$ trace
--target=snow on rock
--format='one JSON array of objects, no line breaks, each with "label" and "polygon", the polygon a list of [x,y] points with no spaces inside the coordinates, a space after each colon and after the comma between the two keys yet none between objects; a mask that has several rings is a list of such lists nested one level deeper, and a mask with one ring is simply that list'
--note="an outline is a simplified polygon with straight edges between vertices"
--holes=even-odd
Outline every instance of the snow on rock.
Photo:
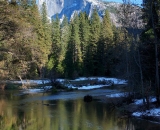
[{"label": "snow on rock", "polygon": [[[114,78],[99,77],[81,77],[74,80],[69,80],[72,81],[80,81],[89,80],[87,81],[97,80],[97,83],[95,85],[87,84],[89,85],[84,85],[80,87],[77,87],[70,84],[64,84],[69,88],[76,88],[80,90],[82,89],[86,90],[99,88],[106,86],[104,87],[109,86],[111,86],[113,84],[117,85],[118,84],[127,84],[127,81],[125,80]],[[104,82],[106,84],[97,84],[100,82]],[[59,80],[57,81],[64,82],[64,80],[63,80]]]},{"label": "snow on rock", "polygon": [[83,86],[78,88],[79,90],[84,89],[82,90],[86,89],[84,90],[89,89],[94,89],[104,87],[101,85],[91,85],[87,86]]},{"label": "snow on rock", "polygon": [[125,97],[126,93],[116,93],[114,94],[106,95],[106,97]]},{"label": "snow on rock", "polygon": [[102,77],[98,79],[100,80],[98,81],[108,80],[113,81],[114,84],[127,84],[127,81],[125,80],[114,78],[106,78]]},{"label": "snow on rock", "polygon": [[37,93],[44,92],[44,89],[25,89],[25,91],[24,89],[22,93],[26,94],[30,94]]},{"label": "snow on rock", "polygon": [[[60,82],[60,83],[69,88],[74,88],[87,90],[85,89],[94,89],[103,87],[110,86],[113,84],[117,85],[118,84],[127,84],[127,81],[125,80],[114,78],[98,77],[81,77],[74,80],[62,79],[56,79],[56,81]],[[22,82],[20,81],[13,81],[13,83],[22,83],[23,81],[23,84],[28,84],[32,85],[33,84],[37,85],[44,84],[44,85],[51,82],[49,79],[44,79],[46,80],[23,80]],[[91,84],[83,85],[80,87],[75,86],[70,82],[73,81],[85,81],[83,80],[93,81],[91,80],[96,80],[96,84],[92,84],[91,86]],[[104,84],[101,83],[103,82]]]},{"label": "snow on rock", "polygon": [[[135,100],[134,104],[138,105],[142,105],[143,103],[143,99],[138,99],[136,100]],[[150,102],[155,102],[156,100],[156,98],[150,98]]]},{"label": "snow on rock", "polygon": [[22,82],[20,81],[13,81],[13,83],[22,83],[23,81],[23,84],[38,84],[36,85],[41,84],[51,83],[50,82],[50,80],[22,80]]},{"label": "snow on rock", "polygon": [[[147,116],[160,116],[160,108],[153,108],[153,109],[142,111],[137,111],[133,113],[131,114],[136,117]],[[134,104],[139,105],[143,105],[143,100],[141,99],[137,99],[139,100],[135,100]],[[150,102],[155,102],[156,100],[156,98],[152,98],[154,97],[150,98]]]},{"label": "snow on rock", "polygon": [[32,89],[26,89],[22,90],[22,93],[29,94],[37,93],[41,93],[46,91],[52,88],[52,86],[45,86],[45,87],[37,89],[38,88]]},{"label": "snow on rock", "polygon": [[160,108],[155,108],[141,112],[136,112],[132,113],[132,115],[137,117],[146,116],[160,116]]},{"label": "snow on rock", "polygon": [[98,77],[87,77],[89,78],[85,77],[81,77],[77,79],[74,80],[76,81],[89,80],[96,80],[97,79],[99,81],[113,81],[114,84],[127,84],[127,81],[125,80],[114,78]]},{"label": "snow on rock", "polygon": [[43,89],[46,90],[51,89],[53,87],[51,86],[44,86]]}]

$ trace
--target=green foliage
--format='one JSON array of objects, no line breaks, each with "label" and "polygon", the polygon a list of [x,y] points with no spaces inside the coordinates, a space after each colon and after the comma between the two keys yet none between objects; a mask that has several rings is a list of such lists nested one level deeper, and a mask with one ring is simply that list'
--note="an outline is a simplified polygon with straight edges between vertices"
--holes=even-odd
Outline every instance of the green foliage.
[{"label": "green foliage", "polygon": [[46,4],[47,3],[43,2],[41,10],[42,20],[42,24],[45,26],[48,22],[47,13]]},{"label": "green foliage", "polygon": [[90,37],[89,42],[86,48],[87,48],[86,56],[85,58],[86,66],[85,64],[86,69],[84,69],[88,71],[87,73],[90,75],[97,75],[97,58],[96,60],[97,56],[96,58],[97,50],[97,45],[100,39],[100,34],[101,28],[100,19],[97,11],[96,8],[93,12],[93,13],[90,20]]},{"label": "green foliage", "polygon": [[98,13],[96,9],[95,8],[91,17],[90,23],[91,29],[90,28],[91,33],[90,37],[90,41],[94,48],[95,46],[96,48],[96,44],[99,40],[100,36],[101,25],[100,27],[100,19]]},{"label": "green foliage", "polygon": [[79,24],[79,30],[80,44],[82,56],[83,65],[82,63],[83,70],[82,68],[84,75],[87,71],[87,69],[85,65],[86,64],[85,57],[86,59],[87,46],[90,39],[90,28],[88,16],[85,11],[84,14],[82,11],[79,16],[80,23]]},{"label": "green foliage", "polygon": [[60,30],[61,28],[61,45],[62,49],[61,47],[61,55],[62,53],[61,57],[62,62],[64,60],[67,49],[67,45],[69,41],[70,31],[70,29],[67,17],[65,15],[64,18],[62,22],[61,26]]},{"label": "green foliage", "polygon": [[65,62],[66,72],[65,72],[67,77],[71,78],[75,78],[73,77],[78,76],[79,70],[81,66],[82,60],[82,54],[80,46],[79,28],[79,18],[77,14],[72,22],[71,20],[70,28],[71,34],[71,36],[70,34],[68,45],[66,54],[65,58]]},{"label": "green foliage", "polygon": [[39,12],[37,6],[33,3],[31,4],[23,2],[24,3],[19,5],[13,4],[8,4],[2,1],[1,5],[2,9],[1,13],[0,26],[1,30],[0,31],[0,44],[1,42],[0,51],[1,49],[0,54],[2,58],[0,64],[2,69],[1,70],[2,75],[7,78],[13,79],[14,78],[21,77],[26,78],[27,74],[29,77],[29,74],[32,69],[32,74],[30,74],[30,78],[31,76],[37,76],[37,68],[32,66],[35,64],[34,66],[38,66],[41,67],[45,65],[47,60],[48,60],[48,55],[50,52],[49,39],[45,33],[43,31],[45,27],[42,24]]},{"label": "green foliage", "polygon": [[53,69],[54,65],[54,58],[52,54],[49,58],[47,65],[47,69],[50,71]]},{"label": "green foliage", "polygon": [[83,59],[84,57],[86,52],[86,48],[88,41],[89,43],[90,29],[88,16],[85,11],[84,14],[82,11],[79,16],[80,23],[79,24],[79,30],[81,31],[79,31],[81,46],[82,53],[83,55]]},{"label": "green foliage", "polygon": [[106,42],[109,41],[107,42],[112,42],[113,40],[113,32],[110,18],[109,12],[106,10],[105,13],[105,15],[104,15],[101,27],[101,38],[105,40]]},{"label": "green foliage", "polygon": [[109,76],[108,72],[106,71],[110,70],[111,61],[110,61],[112,57],[111,56],[113,50],[110,49],[113,47],[113,32],[111,23],[110,19],[109,12],[106,10],[105,14],[103,18],[103,20],[101,24],[101,32],[100,36],[101,36],[97,46],[97,70],[98,75],[103,75],[107,74]]},{"label": "green foliage", "polygon": [[52,23],[52,32],[51,36],[52,40],[52,50],[50,58],[49,56],[49,60],[48,65],[51,67],[48,69],[52,70],[54,69],[57,73],[61,73],[62,75],[63,68],[60,67],[62,62],[62,50],[61,37],[60,22],[59,17],[58,19],[58,14],[55,20],[53,18]]},{"label": "green foliage", "polygon": [[[108,71],[112,71],[113,66],[119,62],[117,59],[120,58],[121,51],[123,47],[121,43],[124,37],[120,29],[113,27],[111,23],[110,18],[108,11],[107,10],[101,22],[97,10],[95,9],[90,19],[84,11],[79,14],[75,14],[74,18],[69,23],[67,17],[64,17],[63,21],[61,24],[57,13],[57,17],[50,23],[47,17],[46,5],[44,2],[41,9],[40,14],[34,0],[30,2],[24,1],[20,1],[20,5],[14,4],[6,4],[8,3],[0,0],[0,16],[1,14],[0,23],[0,73],[2,77],[6,77],[12,79],[19,77],[26,78],[35,78],[47,76],[50,76],[50,78],[54,78],[58,76],[73,78],[85,75],[90,76],[105,75],[106,77]],[[47,70],[47,74],[45,74],[45,70]],[[116,56],[115,54],[116,49]]]},{"label": "green foliage", "polygon": [[[160,57],[159,52],[155,58],[155,54],[156,50],[155,46],[156,42],[159,42],[160,36],[159,30],[160,30],[159,26],[160,24],[159,25],[160,18],[159,20],[160,15],[159,11],[160,1],[158,0],[148,1],[150,0],[146,0],[144,1],[143,10],[143,19],[147,24],[146,23],[145,29],[142,33],[140,38],[142,43],[143,43],[143,46],[141,46],[141,53],[143,60],[142,64],[143,66],[144,79],[147,80],[152,81],[154,83],[156,82],[155,75],[156,71],[155,69],[156,63],[155,59],[156,57]],[[157,49],[158,53],[160,50],[159,46]],[[147,67],[147,71],[146,73],[146,69]]]}]

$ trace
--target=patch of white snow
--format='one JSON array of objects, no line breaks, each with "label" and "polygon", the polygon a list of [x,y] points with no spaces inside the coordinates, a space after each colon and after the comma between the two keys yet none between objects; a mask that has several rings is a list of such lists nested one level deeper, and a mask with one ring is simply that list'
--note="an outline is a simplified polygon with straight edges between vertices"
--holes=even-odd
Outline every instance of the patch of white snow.
[{"label": "patch of white snow", "polygon": [[123,97],[127,94],[125,93],[114,93],[116,94],[105,95],[108,97]]},{"label": "patch of white snow", "polygon": [[31,94],[36,93],[44,92],[44,89],[26,89],[22,91],[24,92],[23,93],[27,94],[27,93]]},{"label": "patch of white snow", "polygon": [[[103,85],[91,85],[87,86],[83,86],[78,88],[78,90],[84,90],[85,89],[86,90],[99,88],[103,87]],[[106,86],[106,85],[105,84],[105,86]]]},{"label": "patch of white snow", "polygon": [[[132,113],[132,115],[137,117],[144,116],[160,116],[160,108],[153,108],[153,109],[142,111],[139,112],[139,111]],[[139,100],[135,100],[134,104],[138,105],[142,105],[143,104],[143,100],[141,99],[137,99]],[[155,102],[156,100],[156,98],[150,98],[150,102]]]},{"label": "patch of white snow", "polygon": [[155,108],[141,112],[136,112],[132,113],[132,115],[137,117],[144,116],[160,116],[160,108]]}]

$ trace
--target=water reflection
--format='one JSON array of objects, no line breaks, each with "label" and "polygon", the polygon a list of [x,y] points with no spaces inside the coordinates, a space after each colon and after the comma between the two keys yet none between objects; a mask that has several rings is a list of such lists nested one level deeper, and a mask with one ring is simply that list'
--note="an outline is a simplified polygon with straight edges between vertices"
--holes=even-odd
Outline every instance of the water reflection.
[{"label": "water reflection", "polygon": [[[69,99],[65,100],[61,99],[55,100],[40,100],[45,96],[50,96],[48,95],[39,94],[35,95],[18,95],[14,94],[17,92],[1,92],[0,95],[0,130],[57,130],[150,130],[150,128],[155,129],[153,130],[158,130],[159,124],[146,123],[145,121],[134,119],[119,119],[117,116],[117,111],[111,109],[108,105],[101,102],[94,101],[90,103],[83,102],[83,98],[73,99]],[[55,96],[61,96],[60,94]],[[154,126],[156,128],[151,128]],[[37,100],[30,100],[35,99]]]}]

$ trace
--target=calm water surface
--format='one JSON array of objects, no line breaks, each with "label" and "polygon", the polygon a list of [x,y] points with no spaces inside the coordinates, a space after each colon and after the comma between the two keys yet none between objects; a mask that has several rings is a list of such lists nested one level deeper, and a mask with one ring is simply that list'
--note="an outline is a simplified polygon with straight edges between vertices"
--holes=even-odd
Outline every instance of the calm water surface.
[{"label": "calm water surface", "polygon": [[160,130],[160,124],[150,122],[138,119],[119,119],[118,116],[117,111],[111,109],[111,107],[104,103],[99,101],[93,101],[90,103],[85,103],[83,100],[83,96],[89,93],[95,96],[100,94],[103,95],[107,93],[113,93],[116,91],[111,90],[100,89],[96,90],[85,91],[71,92],[62,92],[55,94],[45,94],[41,93],[37,94],[24,94],[20,91],[0,91],[0,130]]}]

